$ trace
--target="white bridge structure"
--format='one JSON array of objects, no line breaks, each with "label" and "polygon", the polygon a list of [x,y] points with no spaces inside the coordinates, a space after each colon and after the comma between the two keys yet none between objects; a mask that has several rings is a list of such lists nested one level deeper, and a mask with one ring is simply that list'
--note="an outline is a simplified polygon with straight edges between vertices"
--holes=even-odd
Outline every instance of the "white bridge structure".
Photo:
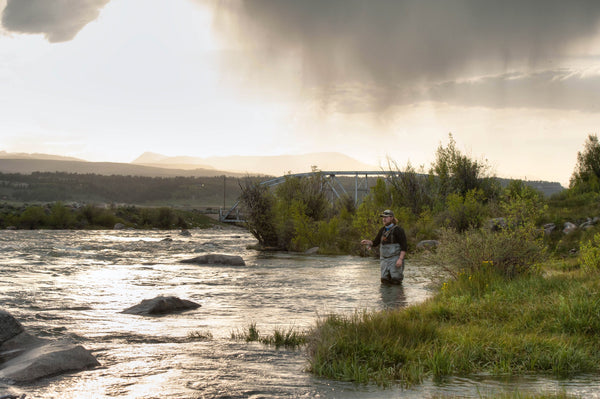
[{"label": "white bridge structure", "polygon": [[[319,171],[303,173],[290,174],[264,181],[259,184],[271,187],[278,185],[286,181],[287,179],[296,177],[298,178],[309,177],[319,175],[324,178],[324,184],[322,189],[331,192],[331,201],[345,197],[351,197],[357,205],[369,192],[369,177],[377,178],[380,177],[388,177],[389,175],[398,172],[385,171],[381,170],[379,171]],[[240,201],[238,200],[229,210],[219,209],[219,221],[224,222],[238,223],[245,221],[241,215],[238,206]],[[354,177],[354,184],[351,189],[347,183],[345,188],[339,178],[343,176],[348,177]],[[352,197],[348,192],[352,191]]]}]

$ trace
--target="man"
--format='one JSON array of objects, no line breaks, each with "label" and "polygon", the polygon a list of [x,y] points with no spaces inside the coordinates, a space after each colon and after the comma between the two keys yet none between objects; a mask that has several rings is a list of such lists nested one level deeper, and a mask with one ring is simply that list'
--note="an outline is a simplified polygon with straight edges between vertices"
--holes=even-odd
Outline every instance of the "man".
[{"label": "man", "polygon": [[401,284],[403,280],[404,264],[404,260],[407,249],[407,240],[404,230],[400,227],[391,210],[385,210],[381,215],[384,226],[379,231],[374,240],[362,240],[361,244],[371,247],[375,247],[380,246],[381,283],[385,284]]}]

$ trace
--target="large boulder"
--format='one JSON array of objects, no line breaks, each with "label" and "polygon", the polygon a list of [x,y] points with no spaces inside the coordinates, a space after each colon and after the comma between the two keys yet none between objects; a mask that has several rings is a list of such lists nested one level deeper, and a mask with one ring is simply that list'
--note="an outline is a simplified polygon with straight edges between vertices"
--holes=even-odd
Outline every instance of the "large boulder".
[{"label": "large boulder", "polygon": [[34,381],[41,378],[73,371],[77,371],[101,365],[92,354],[80,345],[75,345],[68,342],[55,342],[33,348],[18,356],[2,364],[2,368],[0,371],[0,378],[8,379],[16,382],[25,382]]},{"label": "large boulder", "polygon": [[45,377],[57,375],[66,372],[77,371],[97,366],[98,362],[90,352],[81,346],[67,341],[59,341],[55,342],[30,335],[23,327],[20,322],[7,312],[0,310],[0,379],[6,379],[18,382],[30,382]]},{"label": "large boulder", "polygon": [[151,299],[142,300],[142,302],[137,305],[135,305],[122,311],[122,313],[140,315],[161,315],[193,309],[198,309],[201,305],[191,301],[182,299],[172,296],[158,296]]},{"label": "large boulder", "polygon": [[207,264],[216,264],[236,266],[246,266],[245,262],[241,256],[234,255],[216,254],[206,254],[190,259],[179,261],[182,263]]}]

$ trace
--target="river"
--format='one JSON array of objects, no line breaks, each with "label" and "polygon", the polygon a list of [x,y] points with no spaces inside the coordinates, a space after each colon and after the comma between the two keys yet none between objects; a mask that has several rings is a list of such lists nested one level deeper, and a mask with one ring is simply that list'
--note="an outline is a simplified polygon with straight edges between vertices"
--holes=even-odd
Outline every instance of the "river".
[{"label": "river", "polygon": [[[227,227],[192,231],[192,236],[181,236],[178,231],[0,231],[0,307],[15,316],[29,332],[44,338],[71,338],[93,352],[102,366],[95,369],[43,379],[33,384],[11,386],[8,381],[0,381],[0,394],[24,395],[29,398],[296,398],[481,397],[488,394],[512,392],[565,392],[583,397],[599,397],[600,379],[596,376],[584,376],[563,381],[538,377],[504,379],[482,376],[449,379],[443,382],[428,381],[409,389],[398,387],[386,388],[320,379],[305,371],[308,361],[303,349],[279,349],[259,343],[249,343],[233,339],[231,335],[247,329],[253,323],[261,334],[272,334],[275,329],[302,331],[314,325],[317,319],[331,313],[349,314],[359,310],[378,310],[405,306],[423,301],[433,293],[432,281],[439,276],[439,270],[407,261],[404,286],[386,287],[379,284],[379,268],[377,259],[348,256],[327,256],[280,253],[262,253],[248,248],[256,240],[243,229]],[[126,308],[159,295],[172,295],[202,304],[197,310],[159,317],[146,317],[120,313]],[[178,262],[205,253],[241,254],[247,264],[243,267],[184,264]]]}]

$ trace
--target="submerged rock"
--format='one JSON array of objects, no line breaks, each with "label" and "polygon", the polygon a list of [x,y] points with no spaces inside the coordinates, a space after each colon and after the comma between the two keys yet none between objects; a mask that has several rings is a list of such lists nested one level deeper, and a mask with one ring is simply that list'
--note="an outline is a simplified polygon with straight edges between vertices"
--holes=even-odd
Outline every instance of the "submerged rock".
[{"label": "submerged rock", "polygon": [[236,266],[246,266],[245,262],[241,256],[234,255],[214,254],[208,254],[185,260],[182,260],[179,262],[184,263],[207,264],[216,264]]},{"label": "submerged rock", "polygon": [[140,315],[159,315],[199,308],[201,305],[188,300],[183,300],[174,296],[158,296],[151,299],[146,299],[137,305],[135,305],[122,311],[122,313]]}]

